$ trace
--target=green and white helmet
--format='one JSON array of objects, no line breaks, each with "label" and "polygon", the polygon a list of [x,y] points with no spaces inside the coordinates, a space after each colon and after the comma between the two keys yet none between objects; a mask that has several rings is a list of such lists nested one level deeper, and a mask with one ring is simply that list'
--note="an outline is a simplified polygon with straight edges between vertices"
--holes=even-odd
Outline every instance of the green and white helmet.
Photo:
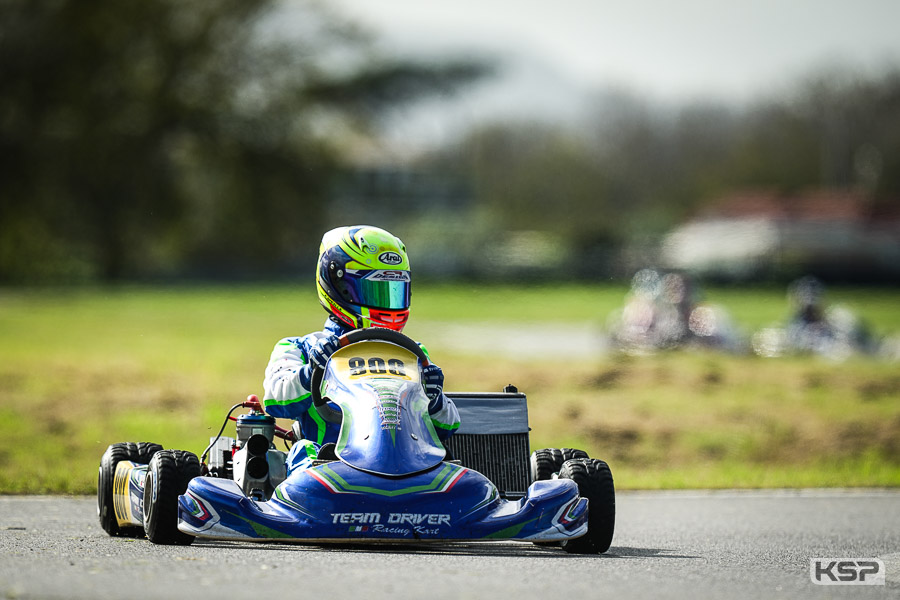
[{"label": "green and white helmet", "polygon": [[409,317],[411,277],[406,248],[402,241],[383,229],[364,225],[335,228],[324,235],[320,247],[316,277],[318,296],[322,305],[334,318],[352,328],[384,327],[401,332]]}]

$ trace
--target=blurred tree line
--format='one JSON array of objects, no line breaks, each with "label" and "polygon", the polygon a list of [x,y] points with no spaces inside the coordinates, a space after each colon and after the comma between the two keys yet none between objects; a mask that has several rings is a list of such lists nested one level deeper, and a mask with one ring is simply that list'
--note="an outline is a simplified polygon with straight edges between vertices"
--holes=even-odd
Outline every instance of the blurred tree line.
[{"label": "blurred tree line", "polygon": [[553,232],[571,246],[566,250],[579,261],[566,275],[627,275],[616,267],[626,249],[654,242],[669,229],[734,190],[762,190],[789,197],[803,191],[826,189],[862,191],[869,199],[872,216],[888,213],[900,220],[900,71],[896,67],[869,74],[836,67],[812,74],[780,96],[763,97],[742,107],[703,101],[677,106],[653,101],[626,91],[608,91],[595,97],[592,111],[576,131],[550,121],[494,123],[470,132],[455,145],[441,149],[422,159],[421,168],[456,171],[472,181],[482,211],[494,222],[513,229]]},{"label": "blurred tree line", "polygon": [[322,206],[347,144],[364,133],[378,115],[393,106],[432,93],[447,93],[487,72],[484,64],[461,60],[430,64],[378,58],[365,34],[315,1],[280,3],[275,0],[52,0],[0,0],[0,282],[49,282],[155,276],[275,273],[284,265],[315,252],[322,232]]},{"label": "blurred tree line", "polygon": [[[350,153],[394,107],[434,94],[449,94],[491,72],[489,61],[412,62],[378,56],[366,34],[316,0],[206,0],[200,3],[171,0],[0,0],[0,283],[79,281],[156,277],[264,277],[306,270],[329,218],[328,206]],[[411,169],[456,175],[471,192],[470,211],[455,207],[421,217],[403,237],[446,238],[448,229],[467,236],[464,246],[480,252],[504,231],[546,231],[567,244],[562,254],[595,264],[591,276],[612,271],[623,250],[654,238],[728,190],[751,188],[789,193],[809,188],[863,189],[872,197],[872,210],[895,210],[900,191],[900,71],[891,68],[877,75],[837,70],[800,82],[788,97],[767,98],[742,108],[709,102],[672,107],[625,92],[599,93],[577,131],[554,122],[499,122],[469,130],[455,143],[421,157]],[[524,237],[516,243],[533,247],[541,238]]]}]

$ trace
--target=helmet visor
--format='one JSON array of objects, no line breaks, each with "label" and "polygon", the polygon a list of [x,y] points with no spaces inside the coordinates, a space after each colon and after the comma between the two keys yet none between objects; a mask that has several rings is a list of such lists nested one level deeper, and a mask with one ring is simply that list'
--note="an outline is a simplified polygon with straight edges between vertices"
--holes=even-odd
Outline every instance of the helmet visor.
[{"label": "helmet visor", "polygon": [[405,309],[409,307],[410,299],[410,277],[408,271],[385,270],[364,271],[362,275],[348,273],[343,281],[346,285],[341,291],[347,301],[355,304],[372,308],[391,309]]}]

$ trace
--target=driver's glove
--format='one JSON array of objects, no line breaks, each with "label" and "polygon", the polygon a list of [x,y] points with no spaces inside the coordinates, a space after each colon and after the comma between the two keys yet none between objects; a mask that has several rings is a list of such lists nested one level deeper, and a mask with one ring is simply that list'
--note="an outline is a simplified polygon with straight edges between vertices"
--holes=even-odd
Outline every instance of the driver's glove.
[{"label": "driver's glove", "polygon": [[442,392],[444,380],[443,372],[437,365],[429,364],[422,369],[422,377],[426,394],[430,400],[428,410],[430,415],[439,411],[443,405]]},{"label": "driver's glove", "polygon": [[339,341],[337,337],[331,333],[320,338],[314,346],[310,349],[309,356],[310,363],[320,368],[324,368],[329,358],[339,347]]}]

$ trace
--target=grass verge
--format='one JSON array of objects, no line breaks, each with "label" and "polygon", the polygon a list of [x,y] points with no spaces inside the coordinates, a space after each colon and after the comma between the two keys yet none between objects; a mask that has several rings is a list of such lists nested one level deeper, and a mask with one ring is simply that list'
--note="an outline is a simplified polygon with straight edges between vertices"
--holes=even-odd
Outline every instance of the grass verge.
[{"label": "grass verge", "polygon": [[[528,395],[533,447],[576,446],[610,462],[619,488],[898,486],[900,482],[900,378],[896,363],[859,359],[837,364],[814,358],[769,359],[689,352],[632,357],[611,354],[555,361],[552,343],[532,363],[505,356],[477,356],[446,347],[439,340],[422,340],[446,373],[448,389],[497,390],[512,382]],[[269,351],[279,338],[320,328],[325,316],[312,294],[297,293],[293,286],[212,288],[148,288],[0,291],[0,493],[94,493],[99,458],[108,444],[119,441],[152,441],[199,453],[219,427],[227,409],[250,393],[259,393]],[[548,324],[597,324],[622,303],[625,289],[617,286],[501,287],[442,286],[416,293],[410,334],[432,322]],[[784,317],[784,294],[779,289],[709,290],[707,297],[728,307],[736,321],[749,331]],[[854,307],[881,333],[900,331],[900,292],[888,290],[836,290],[832,295]]]}]

